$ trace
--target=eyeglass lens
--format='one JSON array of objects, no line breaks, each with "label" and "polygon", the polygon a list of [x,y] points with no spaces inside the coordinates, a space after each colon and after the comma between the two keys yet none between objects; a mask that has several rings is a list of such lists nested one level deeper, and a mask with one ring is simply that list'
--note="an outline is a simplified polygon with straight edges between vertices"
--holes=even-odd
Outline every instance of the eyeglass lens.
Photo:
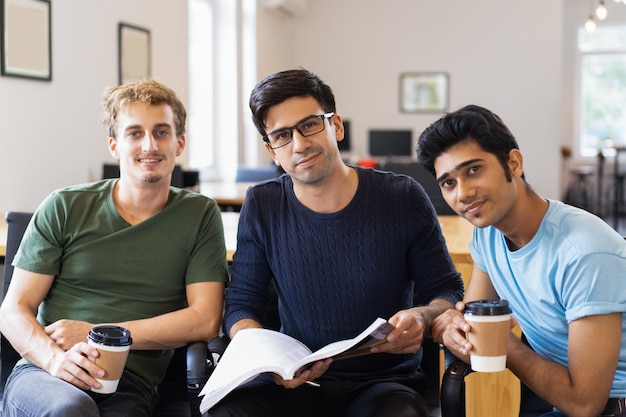
[{"label": "eyeglass lens", "polygon": [[304,137],[311,136],[324,130],[325,123],[324,125],[325,115],[314,115],[302,121],[295,126],[278,130],[270,133],[267,136],[271,146],[274,148],[282,147],[290,143],[293,138],[293,129],[295,129]]}]

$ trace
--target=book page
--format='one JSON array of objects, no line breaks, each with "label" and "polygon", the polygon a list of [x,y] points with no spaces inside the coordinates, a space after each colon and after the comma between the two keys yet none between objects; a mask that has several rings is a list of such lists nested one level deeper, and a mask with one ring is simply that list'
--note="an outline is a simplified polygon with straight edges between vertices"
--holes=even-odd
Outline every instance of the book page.
[{"label": "book page", "polygon": [[239,331],[230,343],[215,369],[200,393],[205,396],[201,404],[201,411],[204,412],[215,404],[234,388],[252,379],[263,372],[272,372],[283,375],[286,379],[293,376],[287,375],[288,370],[294,362],[310,355],[311,351],[303,344],[290,336],[274,331],[266,329],[244,329]]},{"label": "book page", "polygon": [[370,347],[385,340],[386,335],[393,329],[392,325],[382,318],[377,318],[371,325],[355,338],[334,342],[320,349],[304,358],[292,366],[290,370],[290,374],[294,375],[297,370],[310,363],[327,358],[342,359],[349,357],[368,353]]},{"label": "book page", "polygon": [[312,353],[304,344],[289,336],[278,332],[266,329],[245,329],[238,332],[228,346],[217,366],[199,395],[204,397],[201,402],[200,411],[203,413],[213,406],[233,389],[264,372],[272,372],[278,374],[287,380],[292,379],[297,371],[312,362],[336,356],[343,353],[366,352],[371,346],[384,340],[386,336],[393,328],[386,320],[378,318],[371,325],[355,338],[334,342]]}]

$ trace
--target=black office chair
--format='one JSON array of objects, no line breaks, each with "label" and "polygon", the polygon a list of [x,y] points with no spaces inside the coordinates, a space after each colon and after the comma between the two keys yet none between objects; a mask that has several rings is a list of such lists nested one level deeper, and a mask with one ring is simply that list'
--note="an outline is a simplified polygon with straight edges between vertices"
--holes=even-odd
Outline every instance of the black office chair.
[{"label": "black office chair", "polygon": [[[164,381],[159,385],[158,389],[160,400],[154,413],[153,417],[191,417],[200,416],[199,408],[200,400],[197,396],[213,368],[213,358],[208,351],[206,342],[196,342],[175,350],[175,354],[170,363]],[[3,297],[6,293],[13,274],[12,262],[28,223],[32,217],[32,213],[20,212],[7,212],[6,219],[8,227],[6,251],[4,268]],[[0,402],[2,398],[7,378],[15,364],[20,357],[9,342],[0,333],[0,358],[1,362],[0,375]]]},{"label": "black office chair", "polygon": [[429,172],[418,162],[413,161],[411,162],[386,162],[381,168],[381,169],[399,174],[403,174],[411,177],[421,184],[429,197],[438,215],[457,215],[449,206],[442,196],[440,187],[433,175]]}]

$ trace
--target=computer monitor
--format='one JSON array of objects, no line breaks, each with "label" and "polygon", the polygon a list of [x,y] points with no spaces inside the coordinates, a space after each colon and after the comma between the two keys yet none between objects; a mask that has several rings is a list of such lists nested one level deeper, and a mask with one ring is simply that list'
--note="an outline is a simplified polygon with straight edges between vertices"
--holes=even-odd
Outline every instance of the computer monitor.
[{"label": "computer monitor", "polygon": [[351,135],[350,126],[350,121],[344,119],[343,121],[344,129],[344,138],[343,140],[338,142],[338,147],[341,152],[349,152],[351,149],[350,139]]},{"label": "computer monitor", "polygon": [[369,130],[369,152],[371,156],[378,157],[412,156],[413,152],[412,137],[412,130]]}]

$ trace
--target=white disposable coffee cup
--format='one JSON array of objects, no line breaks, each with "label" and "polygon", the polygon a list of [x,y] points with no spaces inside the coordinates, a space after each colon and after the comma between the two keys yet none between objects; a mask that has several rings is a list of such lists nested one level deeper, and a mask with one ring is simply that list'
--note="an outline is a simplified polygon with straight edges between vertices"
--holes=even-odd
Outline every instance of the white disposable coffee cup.
[{"label": "white disposable coffee cup", "polygon": [[119,326],[109,325],[96,326],[88,333],[88,343],[98,349],[99,356],[96,358],[89,357],[93,361],[105,371],[104,377],[100,378],[96,378],[101,385],[100,389],[91,388],[92,391],[103,394],[110,394],[116,391],[125,366],[132,340],[129,330]]},{"label": "white disposable coffee cup", "polygon": [[479,372],[498,372],[506,369],[506,361],[508,350],[508,343],[511,327],[510,323],[511,317],[511,310],[506,300],[496,299],[467,302],[463,316],[470,326],[470,330],[466,335],[472,346],[470,353],[470,365],[473,370]]}]

